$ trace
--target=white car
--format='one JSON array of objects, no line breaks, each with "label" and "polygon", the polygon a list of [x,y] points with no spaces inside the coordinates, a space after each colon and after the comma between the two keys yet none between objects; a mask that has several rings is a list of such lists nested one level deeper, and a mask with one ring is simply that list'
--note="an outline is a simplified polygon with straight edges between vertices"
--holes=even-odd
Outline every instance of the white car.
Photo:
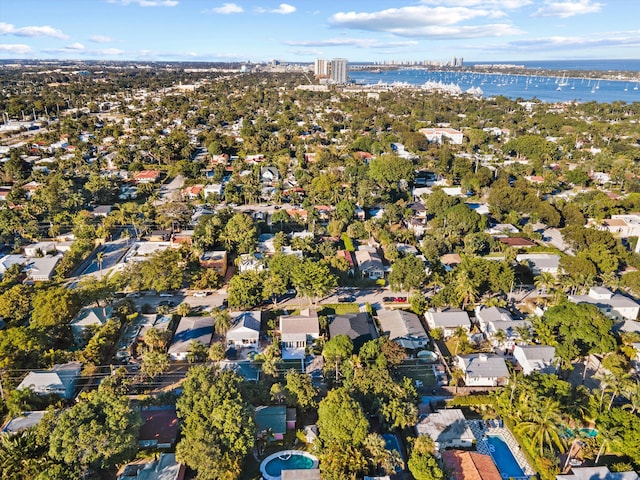
[{"label": "white car", "polygon": [[159,297],[173,297],[174,295],[173,293],[167,292],[161,292],[159,295]]},{"label": "white car", "polygon": [[193,297],[206,297],[208,294],[208,292],[200,291],[199,292],[195,292],[193,293]]}]

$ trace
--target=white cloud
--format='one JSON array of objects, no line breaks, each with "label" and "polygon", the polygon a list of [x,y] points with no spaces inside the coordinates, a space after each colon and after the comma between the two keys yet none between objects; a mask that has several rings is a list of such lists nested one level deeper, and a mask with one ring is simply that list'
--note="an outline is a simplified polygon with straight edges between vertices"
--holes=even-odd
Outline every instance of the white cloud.
[{"label": "white cloud", "polygon": [[293,6],[285,3],[281,3],[278,8],[270,10],[270,13],[280,14],[285,15],[293,13],[296,11],[296,7]]},{"label": "white cloud", "polygon": [[94,35],[89,38],[89,40],[95,43],[109,43],[113,41],[110,37],[102,35]]},{"label": "white cloud", "polygon": [[13,54],[24,54],[31,53],[32,51],[31,47],[27,45],[23,44],[0,44],[0,52],[5,52]]},{"label": "white cloud", "polygon": [[575,1],[557,2],[549,1],[545,2],[545,5],[537,10],[532,16],[545,17],[551,17],[549,16],[564,18],[572,17],[572,16],[584,14],[596,13],[600,11],[603,5],[602,3],[592,3],[592,0],[579,0]]},{"label": "white cloud", "polygon": [[69,45],[65,46],[65,49],[69,50],[80,51],[85,49],[84,45],[78,42],[76,42]]},{"label": "white cloud", "polygon": [[[587,35],[567,36],[557,36],[534,38],[510,42],[504,44],[487,46],[487,45],[474,47],[485,50],[500,51],[507,51],[511,52],[518,51],[526,52],[535,51],[541,51],[582,50],[609,47],[622,48],[636,48],[640,47],[640,30],[633,31],[603,32],[592,32]],[[471,49],[475,46],[467,46]]]},{"label": "white cloud", "polygon": [[28,37],[49,37],[61,39],[67,39],[70,37],[64,34],[61,30],[48,26],[34,26],[16,27],[11,24],[0,22],[0,35],[10,35]]},{"label": "white cloud", "polygon": [[240,6],[234,3],[224,3],[222,6],[213,8],[205,12],[211,13],[220,14],[230,14],[241,13],[245,10]]},{"label": "white cloud", "polygon": [[416,6],[410,7],[393,8],[370,13],[362,12],[339,12],[330,17],[329,24],[338,27],[369,31],[386,32],[400,36],[419,37],[475,38],[477,37],[510,35],[521,32],[509,24],[504,23],[496,24],[468,26],[456,26],[456,24],[469,20],[481,18],[495,18],[504,16],[504,12],[497,10],[475,9],[463,7],[437,7]]},{"label": "white cloud", "polygon": [[123,55],[125,52],[122,50],[114,48],[106,48],[108,49],[103,49],[94,51],[98,54],[98,55],[106,57],[117,56]]},{"label": "white cloud", "polygon": [[421,0],[420,3],[430,5],[444,5],[450,7],[472,7],[489,8],[512,9],[520,8],[531,4],[533,0]]},{"label": "white cloud", "polygon": [[107,3],[118,4],[125,6],[132,4],[136,4],[142,7],[158,7],[156,6],[172,7],[176,6],[180,3],[176,0],[106,0],[109,2]]},{"label": "white cloud", "polygon": [[390,42],[382,42],[377,40],[371,39],[343,38],[335,38],[331,39],[312,41],[286,41],[285,44],[290,46],[313,47],[338,47],[351,46],[361,48],[385,48],[398,47],[415,46],[420,42],[414,41]]}]

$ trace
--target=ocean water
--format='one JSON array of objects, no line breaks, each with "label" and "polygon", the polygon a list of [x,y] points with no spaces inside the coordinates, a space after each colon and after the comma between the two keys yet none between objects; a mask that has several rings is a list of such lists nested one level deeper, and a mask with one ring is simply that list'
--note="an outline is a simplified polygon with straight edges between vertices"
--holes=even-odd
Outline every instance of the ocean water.
[{"label": "ocean water", "polygon": [[[536,75],[534,70],[528,75],[493,74],[469,71],[430,71],[419,69],[402,69],[375,71],[365,70],[352,70],[349,74],[352,80],[360,84],[392,83],[397,82],[420,86],[426,82],[438,82],[457,85],[464,91],[473,88],[481,88],[484,97],[493,97],[501,95],[511,99],[538,100],[545,102],[563,102],[567,101],[608,103],[620,101],[627,103],[640,102],[640,82],[636,81],[606,80],[598,77],[611,70],[640,71],[640,60],[612,61],[530,62],[513,62],[513,64],[524,65],[532,69],[557,70],[557,75],[551,76]],[[577,70],[600,71],[594,74],[594,78],[588,78],[571,72]]]}]

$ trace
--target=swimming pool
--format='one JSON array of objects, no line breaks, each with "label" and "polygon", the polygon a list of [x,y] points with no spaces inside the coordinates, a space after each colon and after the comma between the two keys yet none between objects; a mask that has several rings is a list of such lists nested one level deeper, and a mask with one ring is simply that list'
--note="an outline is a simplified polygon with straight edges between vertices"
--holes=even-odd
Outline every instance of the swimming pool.
[{"label": "swimming pool", "polygon": [[306,452],[295,450],[285,450],[273,454],[269,456],[261,463],[260,468],[262,474],[265,480],[280,480],[282,470],[305,470],[317,468],[318,463],[318,458]]},{"label": "swimming pool", "polygon": [[506,442],[504,440],[502,436],[487,436],[485,439],[491,455],[503,478],[520,478],[525,477],[524,473]]}]

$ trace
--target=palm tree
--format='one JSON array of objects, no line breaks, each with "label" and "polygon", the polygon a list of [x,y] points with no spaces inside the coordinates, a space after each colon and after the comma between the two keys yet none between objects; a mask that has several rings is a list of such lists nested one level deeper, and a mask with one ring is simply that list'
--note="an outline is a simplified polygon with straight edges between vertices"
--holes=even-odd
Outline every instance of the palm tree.
[{"label": "palm tree", "polygon": [[553,451],[555,446],[562,454],[565,450],[565,442],[561,435],[561,424],[560,403],[548,397],[544,403],[531,421],[521,423],[515,427],[516,432],[526,434],[530,437],[532,447],[538,450],[540,457],[544,455],[545,450]]},{"label": "palm tree", "polygon": [[635,413],[635,412],[640,410],[640,382],[636,382],[634,383],[630,382],[626,387],[624,391],[625,397],[631,402],[623,407],[623,408],[631,410],[631,413]]},{"label": "palm tree", "polygon": [[453,384],[454,388],[454,393],[457,394],[458,388],[460,381],[465,379],[465,372],[459,368],[453,368],[451,371],[451,383]]},{"label": "palm tree", "polygon": [[501,329],[499,329],[493,334],[493,338],[496,342],[498,347],[502,348],[505,343],[507,339],[507,335],[505,331]]},{"label": "palm tree", "polygon": [[100,279],[102,279],[102,268],[105,257],[105,253],[102,251],[100,251],[96,253],[96,262],[97,262],[100,273]]},{"label": "palm tree", "polygon": [[466,270],[461,270],[455,275],[454,284],[454,290],[458,299],[462,304],[462,308],[465,309],[468,304],[476,301],[478,294],[478,287],[475,281],[470,276]]},{"label": "palm tree", "polygon": [[467,341],[468,343],[467,331],[464,327],[460,326],[455,329],[452,337],[456,342],[454,354],[455,357],[458,353],[460,344],[462,343],[466,345]]},{"label": "palm tree", "polygon": [[215,331],[221,336],[225,336],[227,332],[231,327],[233,322],[231,316],[227,310],[218,309],[213,311],[213,314]]}]

